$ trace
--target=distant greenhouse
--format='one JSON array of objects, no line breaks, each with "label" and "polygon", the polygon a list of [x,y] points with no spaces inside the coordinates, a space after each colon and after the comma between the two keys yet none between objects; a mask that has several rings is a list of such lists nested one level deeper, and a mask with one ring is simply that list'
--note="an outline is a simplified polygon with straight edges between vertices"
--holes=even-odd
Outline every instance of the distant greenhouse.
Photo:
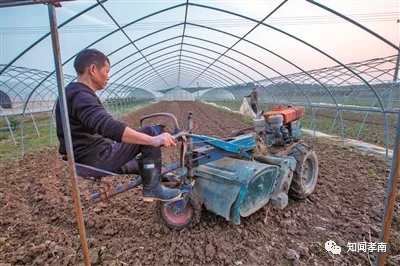
[{"label": "distant greenhouse", "polygon": [[235,95],[232,93],[224,89],[218,88],[217,89],[213,89],[208,91],[204,93],[200,96],[200,100],[208,101],[223,100],[235,100]]},{"label": "distant greenhouse", "polygon": [[[50,111],[53,109],[54,103],[58,96],[58,90],[55,73],[21,67],[11,66],[5,70],[0,81],[0,90],[6,94],[9,99],[10,110],[6,113],[15,114],[26,112],[33,112]],[[64,75],[64,83],[67,84],[73,80],[74,76]],[[5,65],[1,64],[0,69],[4,69]],[[0,97],[3,101],[3,96]]]},{"label": "distant greenhouse", "polygon": [[176,88],[167,92],[162,98],[163,101],[195,101],[195,96],[191,93],[178,87],[176,87]]},{"label": "distant greenhouse", "polygon": [[100,98],[104,103],[121,102],[147,101],[148,100],[153,101],[157,98],[154,94],[146,90],[129,86],[119,84],[111,83],[103,90],[97,93]]},{"label": "distant greenhouse", "polygon": [[[55,73],[33,69],[11,66],[2,75],[3,79],[0,82],[0,101],[2,109],[9,109],[6,114],[17,114],[35,112],[44,112],[53,110],[54,104],[58,97],[58,88]],[[150,101],[154,101],[157,97],[152,93],[144,89],[113,83],[109,83],[105,89],[101,90],[96,93],[104,103],[108,104],[113,103],[124,103]],[[76,81],[76,76],[64,75],[64,84],[67,85],[72,82]],[[1,70],[6,65],[0,65]]]},{"label": "distant greenhouse", "polygon": [[8,109],[12,108],[12,105],[10,97],[4,92],[0,90],[0,104],[1,108]]}]

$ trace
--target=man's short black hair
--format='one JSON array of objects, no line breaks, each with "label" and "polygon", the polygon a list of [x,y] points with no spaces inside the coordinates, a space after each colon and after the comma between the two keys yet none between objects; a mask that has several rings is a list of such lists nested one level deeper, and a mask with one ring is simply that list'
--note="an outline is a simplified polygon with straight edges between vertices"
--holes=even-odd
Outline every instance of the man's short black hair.
[{"label": "man's short black hair", "polygon": [[78,75],[82,75],[83,74],[85,69],[91,65],[93,64],[98,68],[100,68],[104,66],[107,61],[110,65],[110,62],[107,56],[101,52],[95,49],[86,49],[80,52],[79,52],[74,61],[74,66],[75,70]]}]

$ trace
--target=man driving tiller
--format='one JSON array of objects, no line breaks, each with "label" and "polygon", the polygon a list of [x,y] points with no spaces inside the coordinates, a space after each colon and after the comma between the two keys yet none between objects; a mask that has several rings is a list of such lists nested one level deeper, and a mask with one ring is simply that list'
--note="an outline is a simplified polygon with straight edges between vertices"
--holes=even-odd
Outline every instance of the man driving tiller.
[{"label": "man driving tiller", "polygon": [[[76,162],[120,174],[140,174],[143,182],[143,197],[144,201],[160,200],[165,201],[179,198],[181,194],[179,189],[166,188],[162,183],[160,174],[162,165],[161,146],[176,146],[175,137],[167,133],[157,134],[151,126],[144,126],[137,130],[133,130],[125,124],[114,119],[106,110],[95,92],[104,89],[109,79],[110,62],[106,55],[96,49],[86,49],[78,54],[74,62],[74,67],[77,74],[77,81],[67,85],[65,89],[74,156]],[[59,100],[57,101],[56,114],[57,136],[60,142],[59,153],[65,157],[66,151]],[[141,152],[140,159],[135,158]]]}]

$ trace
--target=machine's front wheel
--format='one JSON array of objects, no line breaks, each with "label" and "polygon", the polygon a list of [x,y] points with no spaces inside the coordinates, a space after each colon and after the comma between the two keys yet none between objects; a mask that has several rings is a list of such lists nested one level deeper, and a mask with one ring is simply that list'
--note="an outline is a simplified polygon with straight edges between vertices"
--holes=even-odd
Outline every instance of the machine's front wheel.
[{"label": "machine's front wheel", "polygon": [[318,160],[316,153],[311,149],[304,143],[301,143],[298,145],[289,152],[288,156],[291,156],[295,158],[297,162],[296,168],[294,172],[290,188],[288,193],[291,198],[298,199],[304,199],[308,197],[315,189],[317,183],[319,171]]},{"label": "machine's front wheel", "polygon": [[184,228],[191,228],[196,225],[197,225],[200,220],[201,214],[201,204],[196,194],[192,193],[191,192],[189,200],[184,209],[181,213],[175,213],[173,209],[176,203],[176,202],[172,203],[167,206],[162,202],[158,202],[157,210],[159,219],[168,227],[175,230],[180,230]]}]

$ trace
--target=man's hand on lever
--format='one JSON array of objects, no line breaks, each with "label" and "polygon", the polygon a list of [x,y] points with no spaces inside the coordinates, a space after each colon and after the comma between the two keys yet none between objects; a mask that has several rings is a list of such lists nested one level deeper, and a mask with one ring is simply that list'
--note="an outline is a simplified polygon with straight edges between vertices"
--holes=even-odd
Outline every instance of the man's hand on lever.
[{"label": "man's hand on lever", "polygon": [[154,142],[153,146],[160,147],[158,146],[163,146],[167,147],[172,146],[176,146],[176,141],[175,137],[171,135],[168,133],[163,133],[157,136],[153,137]]}]

